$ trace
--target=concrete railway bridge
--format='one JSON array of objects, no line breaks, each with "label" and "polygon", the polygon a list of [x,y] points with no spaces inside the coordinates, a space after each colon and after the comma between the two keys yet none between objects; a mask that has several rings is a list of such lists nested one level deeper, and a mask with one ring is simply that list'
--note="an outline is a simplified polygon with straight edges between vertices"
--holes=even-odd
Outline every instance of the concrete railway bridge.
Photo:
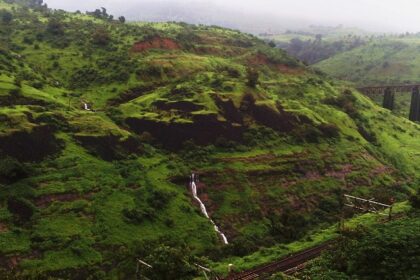
[{"label": "concrete railway bridge", "polygon": [[400,93],[412,92],[412,95],[410,109],[409,119],[412,121],[420,121],[420,95],[419,91],[420,87],[420,84],[413,84],[409,85],[394,85],[372,86],[361,87],[357,89],[364,94],[369,97],[373,97],[375,95],[383,95],[383,107],[390,110],[394,109],[395,98],[395,94]]}]

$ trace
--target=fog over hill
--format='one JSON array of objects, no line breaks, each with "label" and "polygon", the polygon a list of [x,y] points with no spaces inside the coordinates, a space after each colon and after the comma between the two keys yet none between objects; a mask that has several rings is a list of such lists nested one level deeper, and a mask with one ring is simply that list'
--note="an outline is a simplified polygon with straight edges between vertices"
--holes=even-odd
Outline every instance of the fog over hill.
[{"label": "fog over hill", "polygon": [[78,9],[90,10],[100,7],[105,7],[112,13],[116,15],[124,15],[130,20],[161,21],[182,21],[194,23],[212,24],[235,28],[254,33],[267,32],[278,32],[288,28],[301,28],[310,24],[323,25],[337,25],[342,24],[366,29],[371,31],[386,32],[420,32],[420,18],[416,15],[419,5],[417,0],[403,0],[399,1],[387,0],[357,0],[353,1],[339,0],[322,0],[318,1],[304,0],[291,1],[281,0],[247,0],[243,1],[235,0],[230,1],[214,0],[128,0],[124,1],[110,0],[103,1],[97,0],[46,0],[50,7],[74,11]]}]

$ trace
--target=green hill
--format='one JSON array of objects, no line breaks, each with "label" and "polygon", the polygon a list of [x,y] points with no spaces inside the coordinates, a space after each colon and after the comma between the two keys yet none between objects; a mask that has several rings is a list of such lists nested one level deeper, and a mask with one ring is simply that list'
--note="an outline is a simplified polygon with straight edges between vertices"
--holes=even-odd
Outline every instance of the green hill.
[{"label": "green hill", "polygon": [[351,81],[359,85],[368,85],[385,83],[388,84],[394,84],[413,83],[418,82],[418,77],[420,73],[420,69],[418,66],[420,40],[415,36],[407,36],[402,38],[394,37],[386,37],[382,39],[376,39],[364,46],[337,55],[314,65],[316,67],[333,76],[338,78]]},{"label": "green hill", "polygon": [[280,34],[260,34],[260,37],[282,49],[286,50],[288,54],[298,58],[307,64],[311,65],[351,50],[366,45],[373,37],[375,35],[356,28],[346,28],[342,26],[333,27],[311,26],[305,29],[297,31],[289,30]]},{"label": "green hill", "polygon": [[[88,15],[50,10],[35,0],[11,5],[1,1],[0,8],[0,254],[1,278],[36,279],[133,279],[137,257],[153,264],[155,270],[145,272],[153,279],[190,279],[198,273],[192,263],[210,265],[233,256],[244,256],[262,248],[299,240],[336,222],[342,209],[341,199],[344,192],[388,202],[392,197],[400,201],[405,200],[418,181],[420,156],[420,127],[379,107],[356,91],[334,80],[318,75],[281,51],[252,36],[223,28],[172,23],[127,23],[113,19],[102,9]],[[190,194],[188,184],[191,171],[200,174],[199,193],[214,221],[227,236],[230,245],[224,246]]]}]

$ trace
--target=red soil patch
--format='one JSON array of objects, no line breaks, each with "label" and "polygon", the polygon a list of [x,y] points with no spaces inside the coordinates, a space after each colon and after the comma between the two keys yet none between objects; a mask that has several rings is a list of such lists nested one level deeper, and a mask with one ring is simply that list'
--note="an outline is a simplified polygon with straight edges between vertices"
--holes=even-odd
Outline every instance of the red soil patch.
[{"label": "red soil patch", "polygon": [[327,176],[339,179],[344,180],[346,176],[347,175],[352,172],[353,168],[353,165],[349,164],[348,164],[341,166],[341,170],[337,170],[331,171],[326,173],[326,177]]},{"label": "red soil patch", "polygon": [[83,194],[68,193],[66,194],[56,194],[43,196],[37,199],[35,203],[37,207],[46,207],[53,202],[57,201],[62,202],[69,202],[74,201],[80,199],[84,199],[89,198],[91,197],[93,193],[88,193],[83,195]]},{"label": "red soil patch", "polygon": [[253,56],[248,59],[248,63],[253,66],[266,65],[270,64],[269,63],[269,61],[268,57],[260,53]]},{"label": "red soil patch", "polygon": [[260,66],[265,65],[273,67],[274,69],[283,74],[298,75],[304,74],[306,70],[300,67],[291,67],[284,64],[273,63],[266,55],[259,53],[255,55],[248,58],[248,63],[252,66]]},{"label": "red soil patch", "polygon": [[276,65],[276,68],[280,73],[294,75],[299,75],[304,74],[305,70],[299,67],[290,67],[286,65],[281,64],[277,64],[279,65]]},{"label": "red soil patch", "polygon": [[154,37],[155,38],[145,41],[138,42],[134,44],[131,50],[133,52],[144,52],[150,49],[158,49],[171,50],[175,50],[180,49],[180,47],[178,43],[177,43],[173,40],[168,38]]},{"label": "red soil patch", "polygon": [[219,159],[224,162],[236,162],[253,163],[267,162],[272,161],[276,159],[276,156],[273,154],[263,154],[259,155],[251,157],[241,157],[223,158]]},{"label": "red soil patch", "polygon": [[384,174],[390,174],[394,172],[393,168],[387,166],[381,165],[376,167],[370,172],[370,176],[376,176]]},{"label": "red soil patch", "polygon": [[306,179],[311,180],[318,180],[322,178],[322,176],[316,171],[308,171],[307,173],[306,171],[305,177]]}]

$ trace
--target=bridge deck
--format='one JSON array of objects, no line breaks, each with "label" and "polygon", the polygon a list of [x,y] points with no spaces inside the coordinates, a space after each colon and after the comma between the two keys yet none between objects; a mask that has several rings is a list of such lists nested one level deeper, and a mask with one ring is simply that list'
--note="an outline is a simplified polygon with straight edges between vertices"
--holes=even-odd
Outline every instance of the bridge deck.
[{"label": "bridge deck", "polygon": [[414,89],[416,88],[420,88],[420,84],[405,84],[401,85],[388,85],[372,86],[368,86],[356,88],[361,92],[367,94],[377,94],[384,93],[384,91],[388,89],[393,91],[396,92],[410,92]]}]

